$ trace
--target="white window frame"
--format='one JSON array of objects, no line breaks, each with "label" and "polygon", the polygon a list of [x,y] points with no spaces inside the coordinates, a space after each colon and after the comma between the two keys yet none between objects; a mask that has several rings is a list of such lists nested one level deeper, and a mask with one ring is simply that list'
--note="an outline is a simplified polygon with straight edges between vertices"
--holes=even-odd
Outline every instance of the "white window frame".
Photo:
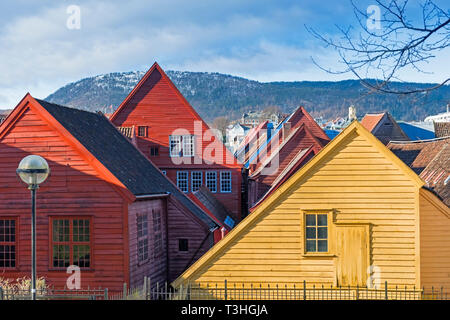
[{"label": "white window frame", "polygon": [[[182,153],[182,136],[176,135],[173,135],[169,136],[169,151],[170,157],[180,157]],[[171,146],[174,145],[174,148]]]},{"label": "white window frame", "polygon": [[[185,193],[188,193],[189,191],[189,171],[177,171],[177,185],[179,189]],[[180,182],[184,182],[183,181],[186,183],[186,187],[185,189],[180,186]],[[181,174],[185,174],[186,175],[185,178],[184,177],[182,181],[180,178],[180,176]]]},{"label": "white window frame", "polygon": [[182,147],[183,156],[186,157],[193,157],[195,153],[195,142],[194,135],[185,135],[183,136],[182,137],[182,141],[183,149]]},{"label": "white window frame", "polygon": [[[231,171],[220,171],[220,192],[223,193],[231,193],[232,191],[232,175]],[[222,182],[225,180],[226,181],[230,180],[229,181],[229,191],[227,190],[224,191],[223,184]],[[224,179],[224,174],[229,174],[229,179]]]},{"label": "white window frame", "polygon": [[[211,191],[209,192],[216,193],[217,191],[217,172],[215,171],[206,171],[205,176],[205,186]],[[214,190],[213,190],[209,187],[211,186],[210,181],[212,184],[212,180],[214,185]],[[213,181],[211,178],[211,173],[213,176]]]},{"label": "white window frame", "polygon": [[[192,192],[194,192],[198,190],[203,184],[203,175],[202,171],[192,171],[191,174],[191,188]],[[200,174],[200,177],[195,179],[194,180],[194,175],[196,174]],[[199,182],[198,188],[194,190],[195,184]]]}]

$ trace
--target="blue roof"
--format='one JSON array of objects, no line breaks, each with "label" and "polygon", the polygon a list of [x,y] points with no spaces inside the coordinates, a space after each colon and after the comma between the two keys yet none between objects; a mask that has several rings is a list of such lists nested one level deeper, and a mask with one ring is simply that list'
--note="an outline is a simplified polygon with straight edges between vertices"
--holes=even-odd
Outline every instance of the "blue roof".
[{"label": "blue roof", "polygon": [[256,158],[264,147],[268,145],[268,144],[271,140],[273,136],[275,136],[278,131],[282,128],[284,123],[288,121],[292,115],[292,113],[290,116],[283,120],[284,121],[280,123],[275,130],[269,130],[273,128],[273,124],[272,123],[272,128],[269,127],[270,122],[268,125],[268,129],[267,131],[268,137],[261,145],[253,155],[249,159],[244,165],[245,168],[249,168],[249,164],[253,161],[252,160]]},{"label": "blue roof", "polygon": [[331,140],[335,138],[340,132],[340,131],[328,129],[329,130],[324,130],[326,134]]},{"label": "blue roof", "polygon": [[410,139],[411,141],[422,140],[434,139],[435,138],[435,134],[434,132],[409,123],[403,122],[398,122],[398,123],[401,128]]}]

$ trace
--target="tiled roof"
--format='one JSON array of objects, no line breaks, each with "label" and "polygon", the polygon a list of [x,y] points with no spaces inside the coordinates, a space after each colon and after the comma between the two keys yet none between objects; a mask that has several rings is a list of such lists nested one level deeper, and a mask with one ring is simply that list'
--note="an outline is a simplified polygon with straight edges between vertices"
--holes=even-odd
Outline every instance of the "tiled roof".
[{"label": "tiled roof", "polygon": [[204,222],[211,228],[216,227],[217,224],[182,192],[134,146],[129,140],[125,138],[105,116],[98,114],[62,106],[35,99],[97,159],[136,196],[141,195],[161,194],[168,193],[172,195],[186,207],[190,211]]},{"label": "tiled roof", "polygon": [[391,151],[413,170],[416,174],[420,175],[422,172],[442,149],[444,146],[450,142],[450,138],[437,138],[430,140],[423,140],[407,142],[397,142],[391,141],[387,146]]},{"label": "tiled roof", "polygon": [[368,131],[372,132],[372,131],[377,125],[380,121],[385,115],[385,113],[382,113],[378,114],[366,114],[362,120],[361,119],[361,123]]},{"label": "tiled roof", "polygon": [[450,135],[450,122],[434,122],[435,136],[438,138],[445,137],[449,137]]},{"label": "tiled roof", "polygon": [[446,143],[440,151],[431,161],[422,172],[420,176],[426,183],[427,187],[440,197],[445,204],[450,207],[450,182],[448,178],[450,177],[450,144]]}]

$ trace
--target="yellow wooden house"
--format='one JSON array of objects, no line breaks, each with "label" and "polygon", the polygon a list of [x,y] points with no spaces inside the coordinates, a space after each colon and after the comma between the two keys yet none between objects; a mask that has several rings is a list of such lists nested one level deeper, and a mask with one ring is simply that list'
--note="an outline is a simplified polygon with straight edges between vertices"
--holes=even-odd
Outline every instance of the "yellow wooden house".
[{"label": "yellow wooden house", "polygon": [[239,286],[301,286],[305,280],[308,285],[332,287],[344,286],[361,287],[388,283],[389,287],[450,287],[450,209],[434,194],[423,187],[424,183],[416,174],[358,122],[354,121],[301,169],[275,191],[225,237],[172,283],[176,287],[185,286],[189,283],[203,286],[223,286],[225,279],[231,288],[235,283]]}]

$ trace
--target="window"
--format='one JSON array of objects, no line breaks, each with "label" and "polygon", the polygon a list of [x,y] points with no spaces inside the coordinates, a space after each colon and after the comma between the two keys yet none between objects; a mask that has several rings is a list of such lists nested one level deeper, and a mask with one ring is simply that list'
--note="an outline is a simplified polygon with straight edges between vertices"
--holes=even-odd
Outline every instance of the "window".
[{"label": "window", "polygon": [[306,224],[305,229],[306,248],[306,252],[328,252],[328,214],[306,214],[305,216]]},{"label": "window", "polygon": [[162,235],[161,228],[162,230],[161,215],[161,211],[159,210],[155,210],[152,212],[153,218],[153,222],[154,242],[154,253],[156,254],[161,252],[163,244],[162,243]]},{"label": "window", "polygon": [[188,186],[188,171],[177,171],[177,185],[181,191],[187,193],[189,189]]},{"label": "window", "polygon": [[145,126],[138,126],[138,136],[141,137],[147,137],[147,130],[148,132],[147,128],[149,127]]},{"label": "window", "polygon": [[178,157],[182,155],[181,152],[181,145],[182,137],[180,136],[171,136],[169,137],[170,151],[170,156],[173,157]]},{"label": "window", "polygon": [[206,186],[211,192],[216,193],[217,191],[217,172],[213,171],[210,171],[206,172]]},{"label": "window", "polygon": [[187,157],[191,157],[194,156],[194,136],[190,135],[185,135],[187,136],[183,136],[183,156]]},{"label": "window", "polygon": [[228,193],[232,191],[231,184],[231,172],[229,171],[224,171],[220,172],[220,180],[221,192],[224,193]]},{"label": "window", "polygon": [[52,267],[57,268],[66,268],[70,265],[76,265],[82,268],[89,268],[91,265],[91,246],[90,242],[91,238],[91,234],[90,219],[82,218],[52,218]]},{"label": "window", "polygon": [[198,171],[193,171],[191,174],[192,180],[191,184],[192,192],[198,191],[202,184],[202,172]]},{"label": "window", "polygon": [[148,231],[148,218],[147,214],[138,214],[137,217],[137,242],[138,246],[137,250],[138,256],[138,262],[143,262],[147,260],[148,260],[149,256],[148,254],[149,250]]},{"label": "window", "polygon": [[179,251],[182,252],[187,252],[188,250],[188,239],[179,239]]},{"label": "window", "polygon": [[169,137],[170,151],[170,156],[173,157],[190,157],[194,156],[194,137],[196,136],[190,135],[182,135],[184,136],[177,135],[173,135]]},{"label": "window", "polygon": [[165,175],[168,173],[164,170],[162,170],[162,173]]},{"label": "window", "polygon": [[155,146],[151,146],[150,149],[150,156],[158,156],[159,154],[159,147]]},{"label": "window", "polygon": [[0,268],[15,268],[17,264],[16,263],[16,245],[17,227],[15,219],[7,218],[8,219],[2,218],[0,221]]}]

